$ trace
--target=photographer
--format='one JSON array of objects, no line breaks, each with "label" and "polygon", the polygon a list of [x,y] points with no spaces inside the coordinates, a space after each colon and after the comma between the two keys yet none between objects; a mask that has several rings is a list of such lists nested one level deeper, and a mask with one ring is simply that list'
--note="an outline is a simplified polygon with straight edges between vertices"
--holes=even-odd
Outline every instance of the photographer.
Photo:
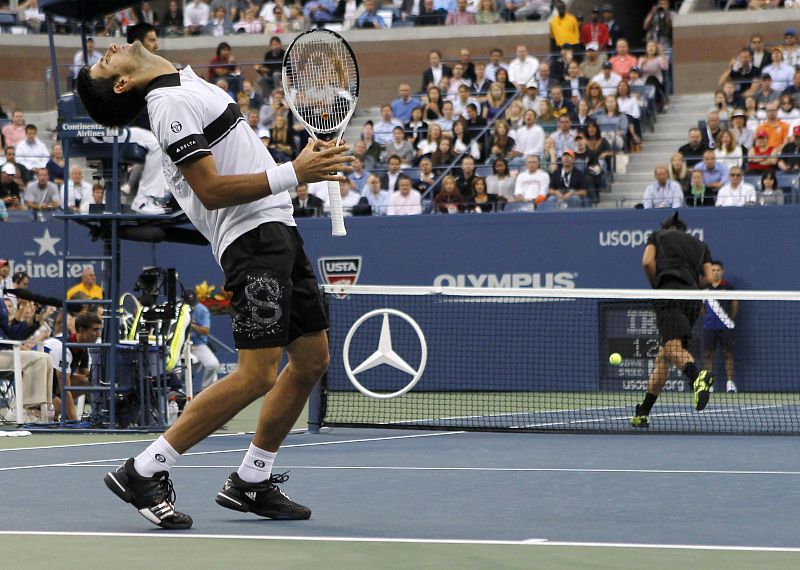
[{"label": "photographer", "polygon": [[663,48],[667,48],[671,47],[672,39],[672,16],[669,6],[669,0],[659,0],[651,9],[644,21],[643,28],[646,34],[646,39],[657,43]]}]

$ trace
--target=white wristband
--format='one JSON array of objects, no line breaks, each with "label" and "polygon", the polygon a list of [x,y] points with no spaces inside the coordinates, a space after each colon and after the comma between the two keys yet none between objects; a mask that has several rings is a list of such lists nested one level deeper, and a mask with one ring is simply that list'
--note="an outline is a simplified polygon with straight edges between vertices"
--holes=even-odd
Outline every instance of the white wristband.
[{"label": "white wristband", "polygon": [[297,186],[298,182],[292,162],[288,162],[281,165],[266,170],[266,173],[270,188],[271,194],[274,195],[288,190]]}]

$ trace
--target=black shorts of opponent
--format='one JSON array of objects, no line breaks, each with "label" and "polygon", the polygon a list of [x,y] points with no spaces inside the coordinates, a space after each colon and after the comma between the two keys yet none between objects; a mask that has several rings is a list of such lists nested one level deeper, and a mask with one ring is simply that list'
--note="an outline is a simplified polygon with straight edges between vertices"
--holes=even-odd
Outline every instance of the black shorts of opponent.
[{"label": "black shorts of opponent", "polygon": [[304,334],[328,329],[328,322],[316,277],[303,248],[303,241],[296,227],[287,226],[279,222],[266,222],[237,238],[224,252],[221,260],[225,278],[225,289],[232,293],[232,328],[236,349],[251,349],[286,346]]},{"label": "black shorts of opponent", "polygon": [[[688,341],[691,337],[692,329],[702,309],[702,301],[698,300],[662,299],[653,301],[657,322],[657,328],[659,332],[659,342],[663,347],[669,340],[680,339],[684,349],[688,348]],[[679,282],[665,282],[660,285],[658,289],[686,289],[686,285]]]}]

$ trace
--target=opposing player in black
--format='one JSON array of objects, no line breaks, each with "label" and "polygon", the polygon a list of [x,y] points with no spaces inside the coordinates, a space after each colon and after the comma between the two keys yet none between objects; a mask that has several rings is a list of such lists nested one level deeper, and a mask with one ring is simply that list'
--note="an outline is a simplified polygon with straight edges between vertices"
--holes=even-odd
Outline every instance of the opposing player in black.
[{"label": "opposing player in black", "polygon": [[[328,324],[315,277],[294,222],[288,190],[301,183],[347,180],[334,172],[350,173],[344,146],[310,142],[293,161],[278,166],[225,92],[200,78],[188,66],[178,73],[170,62],[146,50],[139,41],[123,46],[112,45],[101,61],[80,71],[76,87],[89,114],[98,122],[112,127],[127,124],[146,107],[152,130],[167,158],[161,164],[173,195],[196,228],[210,241],[212,252],[225,273],[225,288],[232,293],[232,329],[238,353],[237,370],[200,393],[163,436],[104,478],[108,488],[139,511],[148,521],[165,528],[190,528],[192,518],[175,510],[173,488],[168,472],[182,454],[223,425],[248,404],[269,394],[263,401],[256,433],[242,462],[215,497],[221,507],[278,519],[308,519],[312,511],[288,499],[276,485],[286,481],[286,475],[271,474],[276,453],[302,410],[310,392],[327,367],[329,359],[326,331]],[[289,362],[281,369],[284,351]]]},{"label": "opposing player in black", "polygon": [[[675,365],[692,382],[695,408],[699,411],[706,407],[713,378],[707,370],[697,370],[694,357],[687,349],[693,325],[699,315],[702,305],[702,300],[664,300],[658,299],[654,301],[660,344],[654,367],[648,380],[648,391],[642,403],[636,406],[634,414],[630,421],[633,427],[643,428],[649,426],[649,414],[667,381],[670,365]],[[699,290],[711,283],[712,269],[712,259],[708,246],[687,232],[687,226],[677,212],[661,223],[661,230],[650,235],[641,261],[645,274],[653,289]]]}]

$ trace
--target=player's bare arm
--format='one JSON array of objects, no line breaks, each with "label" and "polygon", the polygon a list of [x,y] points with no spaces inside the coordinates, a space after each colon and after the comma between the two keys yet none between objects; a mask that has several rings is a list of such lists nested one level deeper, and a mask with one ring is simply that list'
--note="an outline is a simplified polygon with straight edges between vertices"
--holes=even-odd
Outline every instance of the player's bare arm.
[{"label": "player's bare arm", "polygon": [[704,275],[701,277],[699,285],[701,289],[706,288],[711,285],[713,281],[712,276],[712,264],[707,262],[708,263],[704,263],[703,268]]},{"label": "player's bare arm", "polygon": [[[655,283],[656,269],[656,249],[654,245],[650,244],[645,248],[642,260],[642,264],[645,275],[652,287]],[[710,263],[709,268],[706,273],[706,274],[710,276]]]},{"label": "player's bare arm", "polygon": [[[193,191],[208,210],[230,207],[253,202],[272,194],[268,179],[264,173],[219,176],[214,158],[210,156],[206,156],[185,166],[180,166],[180,170]],[[348,173],[353,169],[348,165],[352,158],[342,154],[347,150],[347,146],[336,146],[315,150],[315,142],[310,142],[292,163],[299,183],[306,183],[322,181],[344,181],[345,177],[336,172]]]}]

